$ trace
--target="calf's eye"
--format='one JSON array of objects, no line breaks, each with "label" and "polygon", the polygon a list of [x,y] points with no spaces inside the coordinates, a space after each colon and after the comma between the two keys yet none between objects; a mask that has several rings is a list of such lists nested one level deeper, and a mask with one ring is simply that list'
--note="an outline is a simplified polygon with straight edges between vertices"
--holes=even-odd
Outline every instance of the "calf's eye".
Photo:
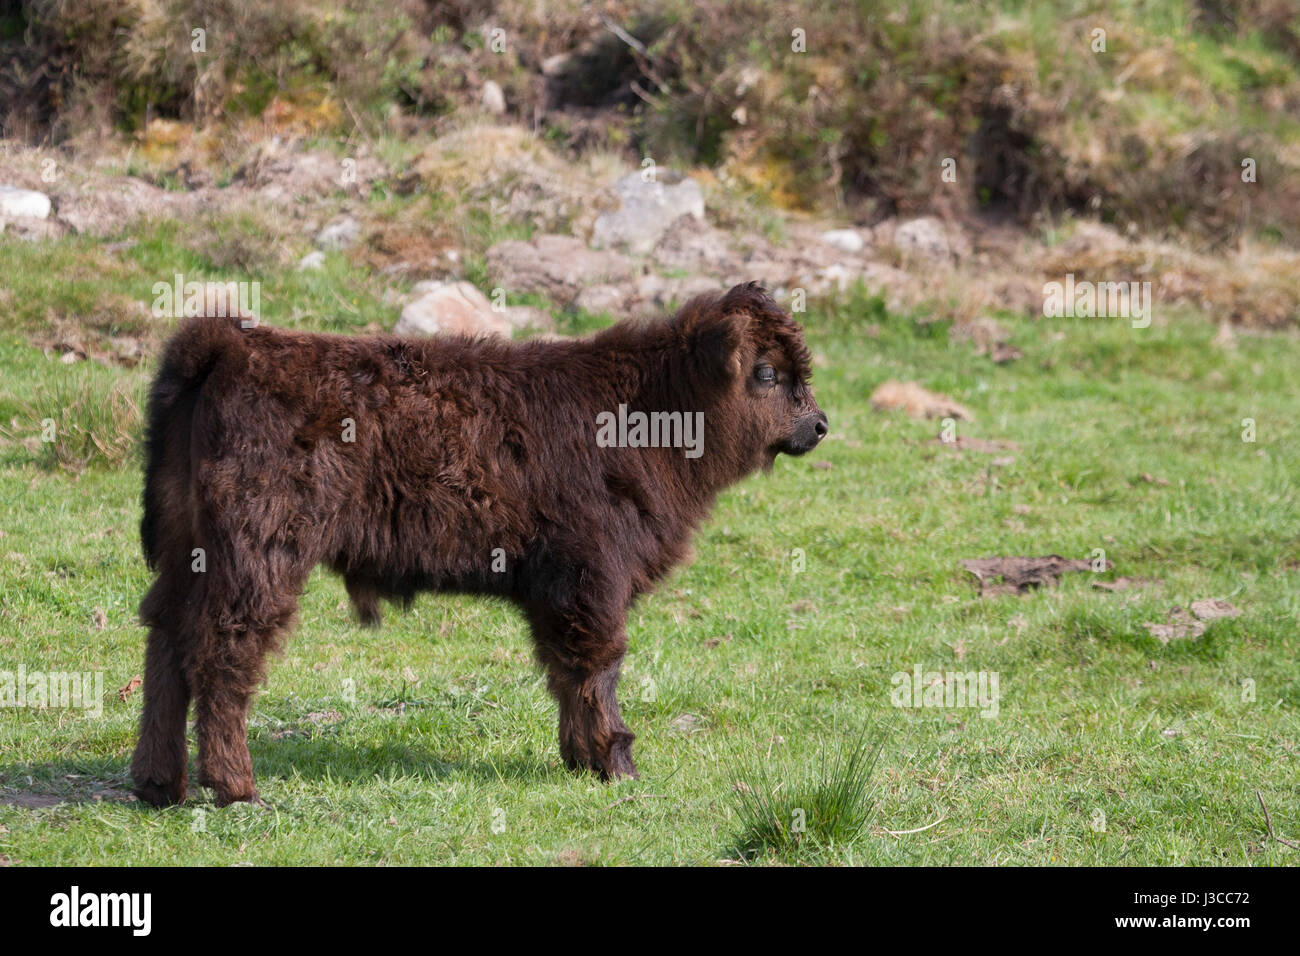
[{"label": "calf's eye", "polygon": [[756,368],[754,373],[755,377],[758,381],[768,383],[775,382],[777,376],[774,368],[769,365],[761,365]]}]

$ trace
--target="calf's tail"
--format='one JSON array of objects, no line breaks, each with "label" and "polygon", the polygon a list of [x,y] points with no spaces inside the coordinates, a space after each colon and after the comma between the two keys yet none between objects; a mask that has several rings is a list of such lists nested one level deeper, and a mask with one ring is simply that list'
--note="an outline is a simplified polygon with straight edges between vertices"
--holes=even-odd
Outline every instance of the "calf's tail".
[{"label": "calf's tail", "polygon": [[157,571],[164,539],[174,546],[181,546],[190,541],[192,522],[192,427],[195,409],[203,385],[223,352],[239,343],[239,319],[203,317],[188,320],[168,342],[148,397],[144,446],[144,480],[141,538],[144,558],[149,568]]}]

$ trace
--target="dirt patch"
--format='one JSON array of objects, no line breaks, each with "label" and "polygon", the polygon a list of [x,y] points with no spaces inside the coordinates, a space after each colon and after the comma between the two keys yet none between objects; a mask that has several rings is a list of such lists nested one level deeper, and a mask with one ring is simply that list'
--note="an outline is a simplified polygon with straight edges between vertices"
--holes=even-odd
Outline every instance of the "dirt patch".
[{"label": "dirt patch", "polygon": [[104,802],[133,802],[137,799],[129,792],[113,786],[80,779],[78,775],[69,775],[69,780],[75,780],[76,791],[63,795],[24,790],[0,791],[0,805],[16,806],[26,809],[43,809],[65,804]]},{"label": "dirt patch", "polygon": [[1202,599],[1191,603],[1190,611],[1179,606],[1173,606],[1162,623],[1148,622],[1144,623],[1150,634],[1163,644],[1167,644],[1174,640],[1193,639],[1204,633],[1209,622],[1221,618],[1230,618],[1238,616],[1243,612],[1226,601],[1216,599]]},{"label": "dirt patch", "polygon": [[1297,253],[1287,249],[1263,249],[1250,244],[1237,251],[1221,256],[1203,255],[1172,242],[1125,238],[1109,227],[1081,220],[1076,226],[1074,236],[1059,245],[1030,251],[1022,269],[1058,281],[1069,272],[1077,281],[1150,281],[1153,299],[1163,305],[1184,304],[1223,318],[1235,326],[1278,328],[1294,325],[1300,313],[1300,284],[1296,280]]},{"label": "dirt patch", "polygon": [[65,802],[67,798],[52,795],[26,792],[17,792],[15,793],[0,793],[0,804],[19,807],[26,809],[40,809],[59,805]]},{"label": "dirt patch", "polygon": [[1156,638],[1163,644],[1167,644],[1174,640],[1191,639],[1199,636],[1206,630],[1206,624],[1197,620],[1184,609],[1180,607],[1174,607],[1168,614],[1165,623],[1144,622],[1144,625],[1152,636]]},{"label": "dirt patch", "polygon": [[963,406],[947,396],[927,390],[917,382],[902,382],[890,380],[877,387],[870,399],[873,408],[878,411],[903,410],[912,418],[947,418],[974,420],[973,414]]},{"label": "dirt patch", "polygon": [[1191,603],[1191,611],[1200,620],[1209,621],[1221,618],[1233,618],[1241,615],[1242,611],[1226,601],[1218,599],[1202,599]]},{"label": "dirt patch", "polygon": [[370,269],[387,274],[400,274],[418,278],[437,277],[454,273],[459,263],[459,254],[450,238],[437,235],[424,228],[412,225],[396,225],[392,227],[372,232],[354,255],[366,264]]},{"label": "dirt patch", "polygon": [[[1070,572],[1087,572],[1093,570],[1093,563],[1087,560],[1065,559],[1057,554],[1043,557],[996,557],[963,560],[960,565],[977,578],[981,586],[981,597],[1020,593],[1042,586],[1053,587],[1058,583],[1061,575]],[[1113,569],[1113,562],[1105,561],[1106,569]]]}]

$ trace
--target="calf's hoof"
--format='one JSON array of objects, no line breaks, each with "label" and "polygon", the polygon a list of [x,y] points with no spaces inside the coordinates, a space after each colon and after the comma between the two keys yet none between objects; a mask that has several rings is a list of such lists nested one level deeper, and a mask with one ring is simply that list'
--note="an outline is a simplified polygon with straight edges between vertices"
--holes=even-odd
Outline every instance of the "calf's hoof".
[{"label": "calf's hoof", "polygon": [[608,762],[598,765],[597,769],[603,781],[623,779],[639,779],[639,773],[629,753],[625,754],[612,755]]},{"label": "calf's hoof", "polygon": [[212,789],[214,802],[217,807],[224,807],[234,803],[245,802],[257,805],[262,805],[253,779],[239,780],[238,778],[231,780],[215,781],[202,776],[199,781],[202,786]]},{"label": "calf's hoof", "polygon": [[603,782],[620,779],[638,779],[639,774],[631,754],[632,734],[626,733],[626,739],[616,740],[596,756],[581,756],[570,752],[564,754],[566,765],[573,770],[584,770],[596,773]]},{"label": "calf's hoof", "polygon": [[183,803],[186,795],[186,788],[184,778],[178,781],[162,782],[147,780],[139,783],[132,789],[132,793],[140,800],[157,808],[162,808]]},{"label": "calf's hoof", "polygon": [[214,802],[217,807],[225,807],[235,803],[247,803],[259,807],[266,807],[256,789],[250,791],[240,790],[229,792],[225,792],[219,789],[214,789]]},{"label": "calf's hoof", "polygon": [[629,761],[628,765],[624,767],[607,769],[603,768],[597,768],[602,782],[607,782],[616,781],[624,779],[639,779],[639,773],[636,767]]}]

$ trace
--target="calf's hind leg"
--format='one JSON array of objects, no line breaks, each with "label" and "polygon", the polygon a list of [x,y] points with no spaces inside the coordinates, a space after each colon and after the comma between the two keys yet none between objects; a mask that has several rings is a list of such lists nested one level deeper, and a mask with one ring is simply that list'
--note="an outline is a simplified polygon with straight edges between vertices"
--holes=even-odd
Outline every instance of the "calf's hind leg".
[{"label": "calf's hind leg", "polygon": [[199,783],[214,790],[217,806],[239,801],[257,802],[258,798],[246,736],[246,719],[247,709],[260,675],[257,669],[245,667],[242,663],[230,664],[210,662],[196,670],[195,679],[199,686],[195,706],[195,721],[199,747]]},{"label": "calf's hind leg", "polygon": [[143,693],[144,705],[140,726],[140,736],[132,760],[131,773],[135,785],[133,791],[138,798],[157,808],[183,802],[186,795],[185,765],[187,756],[186,723],[190,694],[184,670],[179,661],[179,650],[172,635],[155,627],[148,636]]},{"label": "calf's hind leg", "polygon": [[[155,583],[141,604],[141,619],[151,629],[147,641],[143,691],[144,704],[140,724],[140,735],[132,760],[131,771],[136,797],[154,806],[161,807],[183,802],[186,795],[186,721],[190,699],[190,689],[184,665],[185,643],[189,633],[180,617],[186,600],[185,590],[171,587],[172,578],[165,573]],[[176,599],[166,600],[169,593]]]},{"label": "calf's hind leg", "polygon": [[214,790],[217,805],[224,806],[237,801],[259,802],[247,740],[246,720],[249,704],[265,672],[265,657],[274,648],[279,634],[291,622],[297,600],[287,600],[272,618],[244,627],[228,627],[208,633],[196,657],[191,674],[191,684],[195,693],[195,723],[199,752],[199,783]]}]

